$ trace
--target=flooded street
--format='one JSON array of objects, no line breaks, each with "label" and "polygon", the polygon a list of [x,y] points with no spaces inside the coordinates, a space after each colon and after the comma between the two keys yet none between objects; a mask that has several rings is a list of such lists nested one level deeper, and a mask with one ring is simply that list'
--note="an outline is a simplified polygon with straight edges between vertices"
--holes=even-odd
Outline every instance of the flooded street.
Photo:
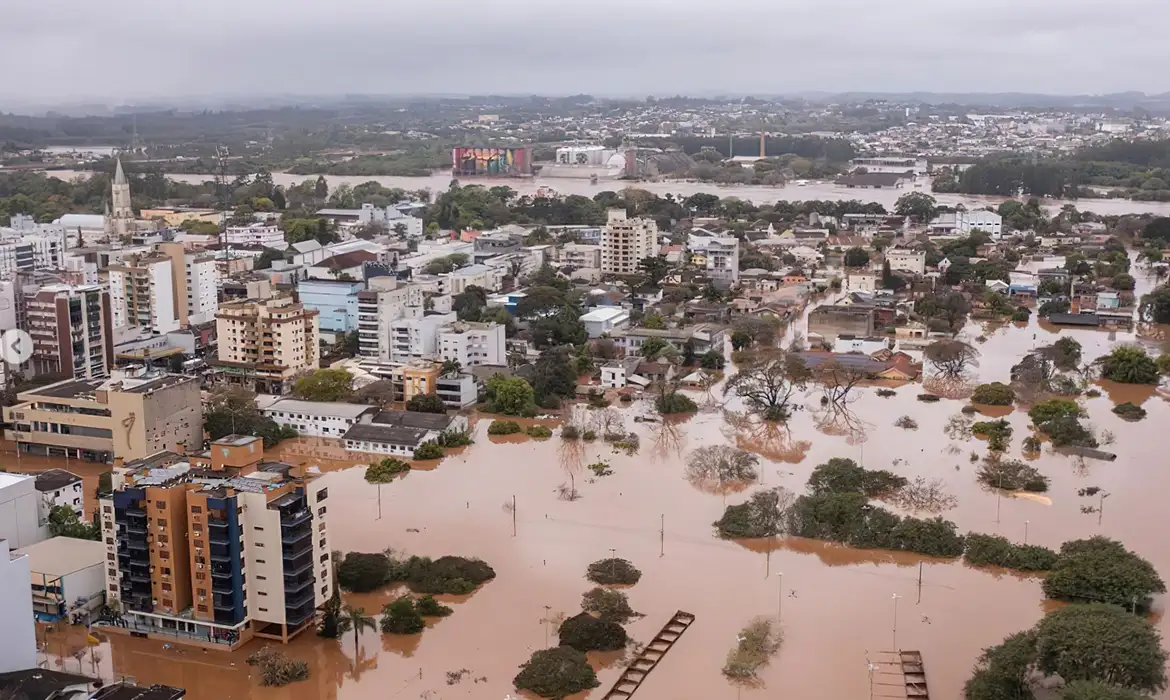
[{"label": "flooded street", "polygon": [[[780,200],[859,200],[863,202],[879,202],[890,211],[901,195],[915,190],[933,195],[939,205],[952,207],[961,204],[970,209],[998,205],[1006,198],[975,195],[930,193],[929,185],[919,188],[885,189],[863,189],[849,188],[825,181],[814,181],[804,186],[790,184],[784,187],[757,185],[722,185],[693,181],[671,180],[640,182],[619,180],[601,181],[594,185],[584,178],[535,177],[527,179],[489,178],[460,178],[461,184],[475,184],[487,187],[501,185],[510,187],[521,195],[533,195],[543,188],[548,188],[561,195],[580,195],[591,197],[603,191],[619,191],[627,187],[641,189],[662,196],[672,194],[682,198],[698,193],[716,194],[722,198],[733,197],[764,205]],[[434,192],[445,191],[453,178],[449,170],[436,172],[424,177],[370,176],[324,176],[331,190],[343,184],[354,186],[365,182],[374,181],[386,187],[410,190],[428,189]],[[1083,211],[1090,211],[1103,215],[1134,213],[1148,213],[1170,214],[1170,202],[1131,201],[1123,199],[1083,199],[1074,201],[1044,199],[1042,205],[1058,210],[1065,204],[1073,204]],[[317,175],[299,175],[276,171],[273,175],[274,183],[285,187],[316,179]],[[197,184],[214,179],[209,175],[168,173],[167,177],[176,181]],[[47,172],[51,176],[67,180],[77,177],[89,177],[91,172],[62,170]]]},{"label": "flooded street", "polygon": [[[566,443],[559,438],[488,440],[488,416],[473,420],[476,444],[383,488],[381,521],[377,519],[377,489],[364,481],[364,463],[351,467],[345,452],[328,440],[288,440],[269,455],[296,464],[318,465],[330,475],[332,545],[338,550],[480,557],[494,567],[498,577],[468,597],[439,597],[456,611],[418,635],[399,637],[365,631],[356,659],[352,633],[336,641],[302,635],[286,651],[311,665],[310,680],[279,689],[262,688],[245,658],[258,641],[233,654],[163,647],[163,642],[116,636],[97,647],[98,662],[46,648],[70,670],[95,664],[102,673],[186,687],[191,698],[357,699],[380,698],[505,698],[519,665],[556,634],[548,619],[579,612],[586,565],[615,553],[642,569],[641,581],[627,590],[631,606],[644,616],[626,626],[633,639],[645,644],[678,609],[698,618],[636,693],[641,700],[792,697],[807,700],[863,699],[869,690],[867,659],[892,648],[922,650],[933,697],[957,698],[981,649],[1034,624],[1046,611],[1039,578],[903,553],[858,550],[801,539],[731,542],[715,539],[712,526],[727,504],[745,500],[752,490],[725,496],[698,488],[684,477],[684,457],[698,446],[731,443],[763,454],[761,482],[800,492],[815,465],[843,456],[908,477],[942,478],[958,506],[941,514],[965,531],[984,532],[1055,548],[1067,540],[1101,534],[1120,540],[1170,576],[1170,545],[1160,524],[1170,477],[1158,435],[1170,421],[1169,397],[1163,390],[1104,384],[1100,398],[1081,399],[1096,433],[1113,432],[1116,462],[1082,460],[1045,451],[1032,462],[1052,483],[1040,499],[999,496],[980,487],[969,454],[986,455],[984,440],[947,437],[947,424],[968,401],[918,402],[922,384],[905,385],[888,399],[865,387],[845,412],[826,412],[812,390],[787,426],[761,426],[713,406],[679,423],[634,423],[633,417],[650,411],[643,401],[623,410],[627,428],[640,434],[641,450],[633,457],[602,443]],[[1087,360],[1136,335],[1048,327],[1033,320],[1028,326],[967,327],[964,338],[984,336],[976,381],[1008,381],[1009,368],[1033,348],[1069,334],[1081,343]],[[763,688],[739,690],[720,675],[725,657],[745,623],[758,616],[781,617],[785,644],[761,676]],[[611,655],[598,660],[601,687],[583,697],[600,698],[622,671],[623,662]],[[1030,422],[1023,408],[1005,415],[1015,429],[1007,455],[1018,458]],[[1130,424],[1110,412],[1116,402],[1138,402],[1150,415]],[[392,592],[348,597],[374,615]],[[572,502],[558,499],[558,486],[573,481],[582,498]],[[607,461],[614,474],[596,479],[585,464]],[[1170,637],[1161,598],[1154,610],[1161,635]],[[1079,498],[1077,490],[1099,486],[1109,498]],[[918,422],[916,431],[893,426],[902,414]],[[449,686],[447,672],[470,671]],[[1139,270],[1139,296],[1150,285]],[[1080,511],[1102,502],[1102,514]],[[725,409],[742,410],[735,399]]]}]

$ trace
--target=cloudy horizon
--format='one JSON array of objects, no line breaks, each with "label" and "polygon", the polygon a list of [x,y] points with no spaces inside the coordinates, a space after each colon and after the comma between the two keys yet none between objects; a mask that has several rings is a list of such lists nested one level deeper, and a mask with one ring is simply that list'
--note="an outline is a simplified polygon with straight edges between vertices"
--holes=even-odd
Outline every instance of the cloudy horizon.
[{"label": "cloudy horizon", "polygon": [[0,44],[0,62],[30,69],[9,72],[3,104],[123,103],[208,98],[234,99],[286,95],[590,94],[612,96],[881,92],[1095,94],[1141,91],[1150,94],[1170,91],[1170,77],[1158,69],[1170,55],[1159,33],[1170,18],[1170,8],[1152,0],[1122,0],[1106,5],[1075,0],[1010,1],[900,0],[896,8],[861,0],[727,0],[717,3],[688,0],[559,0],[553,7],[535,0],[393,0],[336,0],[328,5],[310,0],[204,0],[198,3],[160,3],[155,0],[107,0],[98,4],[66,0],[7,0],[3,11],[6,41]]}]

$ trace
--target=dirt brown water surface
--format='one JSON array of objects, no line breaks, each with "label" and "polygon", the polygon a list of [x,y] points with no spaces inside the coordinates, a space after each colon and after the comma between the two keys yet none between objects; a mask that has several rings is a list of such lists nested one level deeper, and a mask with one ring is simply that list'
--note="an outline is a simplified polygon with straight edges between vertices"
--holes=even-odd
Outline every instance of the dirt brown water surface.
[{"label": "dirt brown water surface", "polygon": [[[921,384],[904,385],[886,399],[863,387],[843,410],[821,407],[819,392],[809,391],[786,427],[761,426],[734,399],[677,423],[634,423],[651,410],[646,400],[618,410],[642,444],[633,456],[600,441],[568,445],[561,440],[492,441],[486,434],[489,417],[474,420],[475,444],[383,488],[383,518],[377,521],[377,490],[364,481],[364,465],[329,441],[298,440],[282,444],[270,456],[330,472],[332,546],[338,550],[482,557],[498,575],[471,595],[444,599],[455,613],[406,638],[363,631],[357,655],[352,634],[338,641],[301,636],[286,651],[311,665],[311,679],[282,689],[262,688],[244,659],[259,643],[233,654],[164,648],[160,642],[118,637],[102,644],[105,672],[187,687],[191,698],[505,698],[520,663],[556,638],[555,620],[578,613],[588,563],[613,555],[631,560],[644,574],[627,592],[632,607],[645,616],[626,625],[633,639],[646,643],[677,609],[695,613],[697,620],[637,691],[642,700],[738,697],[719,670],[740,629],[755,616],[781,616],[784,647],[761,675],[762,688],[742,690],[742,697],[861,698],[868,692],[867,656],[895,647],[923,650],[932,696],[957,698],[981,649],[1034,624],[1046,611],[1039,577],[902,553],[864,551],[796,538],[731,542],[715,539],[712,526],[727,504],[740,502],[756,489],[722,495],[698,489],[685,478],[685,456],[702,445],[735,444],[761,453],[761,483],[801,492],[813,467],[833,457],[847,457],[909,477],[941,480],[958,505],[942,514],[965,531],[985,532],[1055,548],[1066,540],[1101,534],[1119,539],[1170,577],[1170,546],[1164,537],[1164,495],[1170,488],[1161,434],[1170,423],[1170,405],[1162,392],[1104,384],[1099,398],[1080,399],[1098,436],[1112,433],[1116,462],[1077,459],[1045,450],[1031,463],[1052,480],[1045,500],[998,495],[979,486],[970,454],[986,455],[986,441],[947,434],[948,423],[968,403],[965,397],[920,403]],[[1025,326],[967,327],[963,337],[987,336],[969,382],[1007,381],[1010,367],[1030,350],[1067,334],[1083,344],[1086,359],[1100,356],[1116,343],[1138,340],[1137,334],[1047,328],[1034,321]],[[1032,435],[1025,409],[1002,416],[1015,428],[1007,456],[1020,457],[1023,438]],[[600,698],[624,666],[614,657],[596,658],[601,687],[580,697]],[[1138,399],[1150,415],[1130,424],[1110,412],[1117,401]],[[348,598],[372,615],[396,593],[384,591]],[[1164,637],[1170,635],[1160,598],[1153,617]],[[586,465],[606,461],[613,474],[598,478]],[[1079,497],[1077,490],[1097,485],[1109,496]],[[580,499],[565,501],[562,484],[574,482]],[[903,414],[914,418],[916,430],[893,426]],[[448,674],[465,670],[459,681],[448,685]]]}]

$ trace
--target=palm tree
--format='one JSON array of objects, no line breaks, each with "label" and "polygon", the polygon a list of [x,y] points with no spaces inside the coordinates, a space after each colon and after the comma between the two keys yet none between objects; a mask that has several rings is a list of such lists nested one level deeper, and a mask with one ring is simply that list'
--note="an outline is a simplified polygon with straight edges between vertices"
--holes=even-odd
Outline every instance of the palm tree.
[{"label": "palm tree", "polygon": [[445,377],[459,374],[461,370],[461,364],[456,360],[447,359],[443,361],[440,371],[440,375]]},{"label": "palm tree", "polygon": [[355,637],[355,660],[360,653],[359,645],[360,639],[360,635],[363,629],[377,629],[375,619],[366,615],[364,609],[360,607],[356,608],[349,605],[345,605],[342,611],[342,616],[339,622],[339,632],[343,632],[353,629]]}]

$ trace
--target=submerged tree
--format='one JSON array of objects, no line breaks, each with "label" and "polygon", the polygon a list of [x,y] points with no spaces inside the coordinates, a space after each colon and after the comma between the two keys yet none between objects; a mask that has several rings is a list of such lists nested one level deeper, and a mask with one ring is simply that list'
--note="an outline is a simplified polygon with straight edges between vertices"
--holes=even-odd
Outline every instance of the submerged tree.
[{"label": "submerged tree", "polygon": [[969,344],[962,341],[950,339],[943,339],[934,342],[925,349],[924,355],[934,366],[943,377],[952,378],[958,378],[964,376],[968,369],[978,366],[979,351]]},{"label": "submerged tree", "polygon": [[743,367],[727,381],[723,393],[732,392],[744,399],[750,409],[770,421],[784,421],[791,415],[793,398],[797,391],[804,388],[809,378],[809,373],[805,364],[798,356],[785,354],[771,354],[766,358]]},{"label": "submerged tree", "polygon": [[701,446],[687,457],[686,476],[692,483],[714,489],[720,492],[753,482],[758,478],[757,466],[759,462],[759,457],[749,452],[726,445]]}]

